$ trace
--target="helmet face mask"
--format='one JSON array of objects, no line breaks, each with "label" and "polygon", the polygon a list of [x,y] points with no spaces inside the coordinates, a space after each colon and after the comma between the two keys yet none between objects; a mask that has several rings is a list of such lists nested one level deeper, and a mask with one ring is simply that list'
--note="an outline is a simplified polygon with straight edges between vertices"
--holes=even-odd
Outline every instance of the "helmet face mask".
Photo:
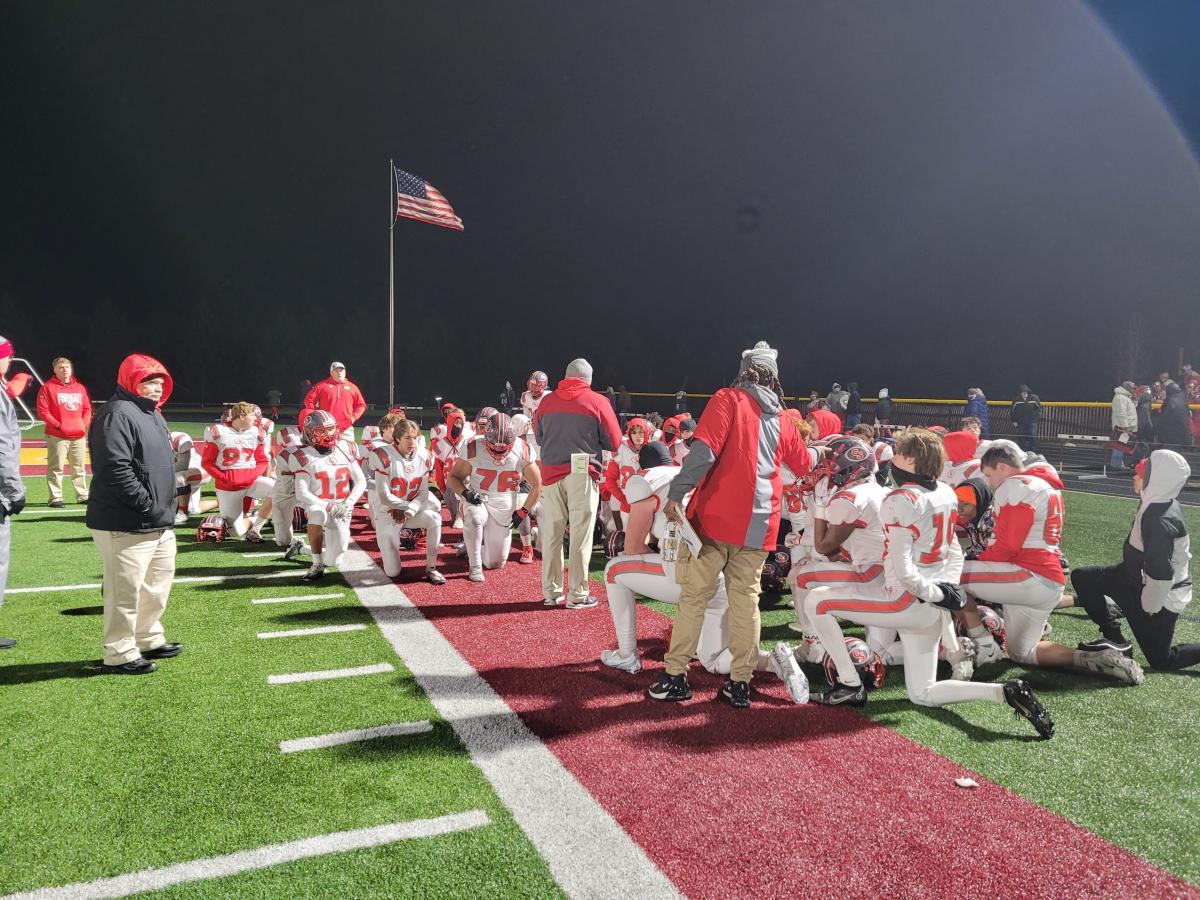
[{"label": "helmet face mask", "polygon": [[303,443],[321,450],[331,449],[337,442],[340,435],[334,417],[329,412],[322,410],[314,410],[305,420],[302,432]]},{"label": "helmet face mask", "polygon": [[548,384],[548,377],[545,372],[538,370],[531,373],[526,386],[533,397],[539,397],[546,391]]},{"label": "helmet face mask", "polygon": [[500,462],[509,454],[516,440],[516,433],[510,416],[503,413],[496,413],[489,419],[487,428],[483,435],[485,447],[488,453],[495,461]]}]

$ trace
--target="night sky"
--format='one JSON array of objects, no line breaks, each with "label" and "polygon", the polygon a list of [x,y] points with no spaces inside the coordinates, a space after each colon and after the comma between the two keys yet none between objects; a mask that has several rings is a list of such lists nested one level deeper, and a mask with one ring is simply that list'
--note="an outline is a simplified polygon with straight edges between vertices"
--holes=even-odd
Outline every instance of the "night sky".
[{"label": "night sky", "polygon": [[370,401],[387,400],[388,159],[430,181],[450,199],[467,227],[462,234],[402,219],[396,224],[398,401],[419,404],[438,394],[475,406],[540,367],[556,379],[575,355],[594,362],[596,387],[623,383],[633,390],[706,390],[730,381],[741,349],[764,337],[780,348],[783,385],[792,393],[857,379],[867,395],[886,384],[895,396],[960,396],[968,385],[1005,400],[1025,381],[1045,398],[1107,399],[1114,381],[1175,368],[1180,346],[1200,358],[1200,179],[1193,154],[1200,143],[1200,3],[1018,0],[1001,4],[938,2],[527,2],[383,3],[9,2],[0,11],[4,189],[0,263],[0,330],[48,376],[51,356],[69,354],[95,396],[105,396],[125,352],[151,352],[173,368],[178,401],[260,400],[272,386],[294,400],[301,378],[322,378],[331,359],[344,360]]}]

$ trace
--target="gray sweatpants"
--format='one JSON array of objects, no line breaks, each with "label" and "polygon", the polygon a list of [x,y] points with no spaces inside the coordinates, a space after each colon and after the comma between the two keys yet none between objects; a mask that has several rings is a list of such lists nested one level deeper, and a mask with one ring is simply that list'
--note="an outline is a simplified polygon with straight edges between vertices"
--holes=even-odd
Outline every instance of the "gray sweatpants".
[{"label": "gray sweatpants", "polygon": [[8,573],[11,543],[11,520],[7,518],[0,525],[0,607],[3,606],[4,597]]}]

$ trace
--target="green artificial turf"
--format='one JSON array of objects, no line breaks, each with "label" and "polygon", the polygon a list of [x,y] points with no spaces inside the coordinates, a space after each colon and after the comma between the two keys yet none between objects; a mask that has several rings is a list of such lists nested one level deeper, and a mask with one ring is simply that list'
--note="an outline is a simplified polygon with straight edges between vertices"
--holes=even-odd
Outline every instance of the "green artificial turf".
[{"label": "green artificial turf", "polygon": [[[1056,721],[1055,738],[1044,742],[1006,706],[979,702],[938,709],[918,707],[907,701],[901,667],[890,668],[884,689],[872,693],[864,714],[1052,811],[1194,883],[1200,879],[1200,668],[1169,674],[1147,671],[1145,684],[1136,687],[1068,671],[1028,669],[1002,662],[980,670],[975,680],[1001,681],[1018,676],[1028,681]],[[1118,563],[1123,543],[1138,505],[1134,500],[1068,491],[1063,547],[1073,567]],[[796,616],[779,595],[764,595],[761,605],[763,646],[770,647],[777,641],[792,642],[799,636],[786,626]],[[1097,630],[1080,609],[1067,609],[1051,615],[1052,639],[1070,646],[1096,636]],[[1176,642],[1200,641],[1200,602],[1190,607],[1176,629]],[[1193,535],[1200,534],[1200,509],[1189,507],[1184,510]],[[818,667],[805,667],[815,689],[823,689],[824,675]],[[644,601],[647,605],[673,618],[674,605]],[[1200,558],[1193,558],[1193,578],[1200,584]],[[863,634],[859,627],[846,625],[846,634]]]},{"label": "green artificial turf", "polygon": [[[558,889],[540,858],[358,602],[339,576],[325,579],[318,588],[298,582],[303,567],[273,558],[243,558],[240,553],[262,550],[238,541],[199,547],[179,528],[179,576],[293,568],[297,577],[259,581],[175,586],[164,621],[170,638],[186,644],[183,656],[159,662],[160,672],[140,677],[98,676],[102,604],[98,590],[9,595],[0,614],[0,633],[19,637],[19,646],[0,657],[0,894],[120,874],[338,831],[483,809],[493,824],[468,832],[324,857],[164,891],[172,896],[238,897],[557,896]],[[39,513],[46,496],[44,478],[26,478],[31,507],[14,525],[10,588],[99,581],[99,562],[80,516]],[[432,732],[284,755],[280,740],[422,719],[433,721]],[[394,664],[395,673],[328,681],[269,686],[267,675],[382,663]],[[365,631],[261,640],[257,632],[356,622],[367,623]],[[338,592],[342,599],[253,606],[250,598]]]}]

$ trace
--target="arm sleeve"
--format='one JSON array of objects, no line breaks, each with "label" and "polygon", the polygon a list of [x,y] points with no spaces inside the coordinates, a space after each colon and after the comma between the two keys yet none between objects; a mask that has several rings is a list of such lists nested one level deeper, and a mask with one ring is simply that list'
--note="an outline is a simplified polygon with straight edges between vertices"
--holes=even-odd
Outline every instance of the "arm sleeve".
[{"label": "arm sleeve", "polygon": [[619,480],[619,467],[615,458],[608,462],[605,473],[605,485],[611,496],[617,499],[622,505],[626,504],[625,496],[620,487]]},{"label": "arm sleeve", "polygon": [[20,474],[20,433],[13,404],[4,397],[0,397],[0,502],[8,509],[26,494]]},{"label": "arm sleeve", "polygon": [[90,425],[93,415],[93,405],[85,388],[83,391],[83,412],[84,428],[87,429]]},{"label": "arm sleeve", "polygon": [[61,429],[61,422],[54,414],[51,409],[49,392],[44,384],[39,390],[36,399],[36,410],[38,418],[46,424],[56,429]]},{"label": "arm sleeve", "polygon": [[1174,535],[1159,516],[1143,515],[1141,529],[1144,549],[1143,560],[1143,582],[1141,601],[1144,611],[1152,616],[1162,610],[1174,582],[1175,575],[1172,563],[1174,554]]},{"label": "arm sleeve", "polygon": [[622,438],[621,430],[615,414],[610,403],[602,397],[599,406],[599,412],[601,421],[600,434],[600,441],[602,449],[613,453],[620,445]]},{"label": "arm sleeve", "polygon": [[[320,407],[318,399],[318,393],[320,386],[319,384],[313,386],[305,397],[303,406],[306,412]],[[300,423],[303,424],[303,416]]]},{"label": "arm sleeve", "polygon": [[256,478],[261,476],[266,472],[268,461],[263,444],[261,442],[256,446],[255,453],[255,462],[256,460],[255,475]]},{"label": "arm sleeve", "polygon": [[367,405],[364,397],[359,388],[355,385],[354,394],[354,406],[351,415],[351,421],[355,422],[360,419],[367,409]]},{"label": "arm sleeve", "polygon": [[201,457],[201,468],[215,479],[223,478],[223,472],[217,468],[216,463],[218,448],[215,441],[210,440],[206,442],[204,450]]},{"label": "arm sleeve", "polygon": [[1022,548],[1034,521],[1034,509],[1023,503],[1001,507],[997,512],[993,543],[979,557],[980,561],[995,562],[1007,562],[1015,558]]},{"label": "arm sleeve", "polygon": [[792,419],[786,418],[781,422],[782,462],[797,476],[806,474],[813,466],[813,455],[805,443]]},{"label": "arm sleeve", "polygon": [[716,455],[711,447],[697,436],[693,440],[690,451],[685,459],[680,472],[673,480],[668,492],[668,499],[679,503],[702,481],[716,461]]},{"label": "arm sleeve", "polygon": [[365,476],[361,467],[356,461],[351,460],[349,465],[352,485],[349,495],[345,501],[347,505],[351,507],[355,506],[364,493],[366,488],[366,481]]},{"label": "arm sleeve", "polygon": [[306,473],[297,472],[294,483],[297,504],[303,508],[310,511],[314,509],[325,507],[325,502],[315,495],[309,487],[309,478]]},{"label": "arm sleeve", "polygon": [[962,548],[958,540],[951,539],[948,549],[949,557],[947,566],[943,580],[949,582],[957,584],[961,578],[965,556]]},{"label": "arm sleeve", "polygon": [[95,477],[102,478],[127,507],[140,512],[147,512],[153,508],[153,500],[148,490],[138,477],[134,462],[134,442],[131,423],[122,415],[107,415],[89,437],[89,447]]},{"label": "arm sleeve", "polygon": [[707,446],[714,457],[720,454],[729,433],[733,425],[735,409],[730,393],[731,389],[726,388],[718,391],[706,406],[694,435],[693,451],[697,440]]}]

